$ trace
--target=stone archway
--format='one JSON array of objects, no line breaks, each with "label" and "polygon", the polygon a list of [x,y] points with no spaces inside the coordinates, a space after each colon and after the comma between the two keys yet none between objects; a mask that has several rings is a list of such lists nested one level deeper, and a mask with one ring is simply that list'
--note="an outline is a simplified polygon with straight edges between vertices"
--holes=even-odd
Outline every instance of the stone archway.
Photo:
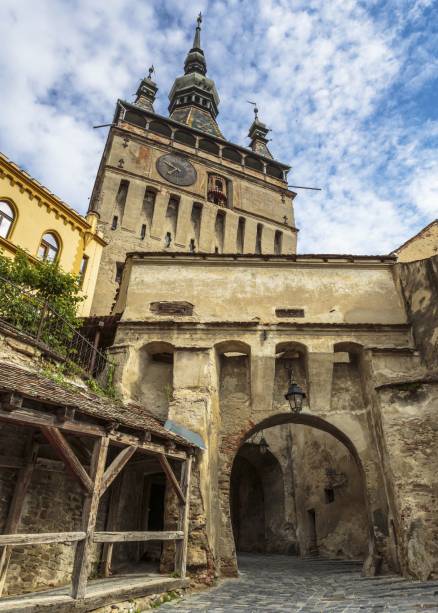
[{"label": "stone archway", "polygon": [[357,473],[363,493],[363,497],[366,514],[368,545],[368,556],[373,555],[376,549],[372,515],[370,508],[366,477],[362,462],[356,447],[348,436],[333,424],[317,416],[306,414],[279,413],[265,418],[256,424],[252,424],[246,432],[242,432],[232,437],[227,437],[226,446],[223,446],[221,451],[222,461],[220,492],[221,496],[221,506],[223,523],[222,527],[221,572],[224,576],[236,576],[238,572],[236,554],[236,549],[233,537],[230,492],[232,468],[241,448],[245,446],[245,441],[261,430],[265,431],[272,427],[288,424],[298,424],[310,427],[331,435],[347,449],[357,468]]}]

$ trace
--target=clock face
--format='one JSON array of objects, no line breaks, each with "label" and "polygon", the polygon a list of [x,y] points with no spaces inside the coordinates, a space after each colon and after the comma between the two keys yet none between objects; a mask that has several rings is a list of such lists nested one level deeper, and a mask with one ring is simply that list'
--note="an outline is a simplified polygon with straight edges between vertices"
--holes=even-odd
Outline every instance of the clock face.
[{"label": "clock face", "polygon": [[162,156],[157,160],[156,166],[160,175],[168,181],[176,185],[185,186],[192,185],[196,180],[197,174],[195,169],[188,159],[180,155],[170,153]]}]

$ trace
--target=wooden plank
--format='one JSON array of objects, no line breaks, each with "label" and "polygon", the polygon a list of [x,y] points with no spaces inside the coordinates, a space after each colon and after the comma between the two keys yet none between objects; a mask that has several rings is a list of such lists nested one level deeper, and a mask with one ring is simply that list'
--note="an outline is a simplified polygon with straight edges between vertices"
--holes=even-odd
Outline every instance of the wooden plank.
[{"label": "wooden plank", "polygon": [[[21,468],[18,474],[14,491],[8,513],[5,528],[5,533],[16,533],[22,514],[24,500],[31,480],[38,454],[38,446],[33,440],[33,431],[29,438],[25,454],[25,466]],[[12,546],[7,546],[2,549],[0,560],[0,597],[3,591],[8,567],[12,552]]]},{"label": "wooden plank", "polygon": [[106,470],[103,476],[100,494],[101,497],[105,491],[111,484],[125,466],[131,457],[133,456],[137,449],[134,445],[123,449],[116,457],[110,465]]},{"label": "wooden plank", "polygon": [[44,544],[64,542],[73,542],[85,539],[86,535],[85,532],[67,532],[63,533],[50,533],[28,534],[0,534],[0,545],[17,545],[22,546],[27,545]]},{"label": "wooden plank", "polygon": [[88,575],[89,561],[100,498],[100,493],[107,455],[109,443],[109,438],[106,436],[100,438],[95,442],[92,456],[90,469],[93,486],[92,492],[88,495],[85,501],[82,514],[82,529],[86,534],[86,538],[78,543],[76,549],[72,577],[72,590],[71,594],[74,599],[83,599],[85,595]]},{"label": "wooden plank", "polygon": [[[75,420],[67,420],[59,424],[55,415],[46,412],[28,408],[21,408],[8,411],[4,410],[0,410],[0,421],[28,426],[40,427],[42,426],[55,427],[64,432],[69,432],[86,436],[95,437],[107,436],[107,432],[105,427]],[[162,454],[174,459],[183,460],[188,456],[184,450],[174,450],[166,449],[165,445],[142,440],[142,437],[119,432],[115,432],[108,437],[112,444],[122,446],[136,446],[139,451],[153,454],[158,456]]]},{"label": "wooden plank", "polygon": [[177,479],[167,459],[164,455],[160,455],[159,460],[162,468],[170,482],[176,493],[179,499],[180,503],[185,504],[185,497],[181,489]]},{"label": "wooden plank", "polygon": [[134,542],[155,540],[160,541],[179,540],[184,538],[184,531],[128,531],[126,532],[95,532],[93,538],[94,542]]},{"label": "wooden plank", "polygon": [[93,485],[92,481],[74,452],[61,432],[57,428],[49,427],[41,427],[41,430],[46,438],[66,464],[72,474],[79,482],[87,493],[93,491]]},{"label": "wooden plank", "polygon": [[182,540],[176,543],[175,558],[175,572],[179,574],[183,579],[186,575],[187,565],[187,557],[189,534],[190,508],[190,492],[191,478],[192,456],[189,456],[183,465],[182,469],[181,486],[185,495],[185,505],[180,505],[179,512],[178,525],[177,523],[178,530],[182,530],[184,536]]}]

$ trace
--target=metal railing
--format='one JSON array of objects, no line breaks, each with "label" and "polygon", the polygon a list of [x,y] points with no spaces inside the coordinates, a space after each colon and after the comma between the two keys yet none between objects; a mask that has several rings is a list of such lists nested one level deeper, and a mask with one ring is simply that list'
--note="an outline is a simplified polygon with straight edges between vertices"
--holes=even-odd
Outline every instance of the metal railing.
[{"label": "metal railing", "polygon": [[97,342],[93,343],[79,333],[77,329],[57,312],[47,301],[42,301],[34,291],[24,289],[7,279],[0,276],[0,321],[32,338],[50,355],[64,362],[71,362],[71,370],[74,371],[74,365],[78,366],[82,373],[100,380],[106,387],[110,363],[105,354],[98,350]]}]

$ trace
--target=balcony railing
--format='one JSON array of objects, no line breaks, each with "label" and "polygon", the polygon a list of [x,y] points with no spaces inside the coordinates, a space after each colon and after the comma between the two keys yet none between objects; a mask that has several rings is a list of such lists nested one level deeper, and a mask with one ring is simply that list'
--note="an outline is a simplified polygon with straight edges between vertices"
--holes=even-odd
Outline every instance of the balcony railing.
[{"label": "balcony railing", "polygon": [[32,338],[36,343],[46,354],[59,361],[71,363],[71,371],[75,370],[74,365],[80,369],[80,373],[99,380],[102,386],[106,387],[110,370],[110,362],[104,353],[98,350],[97,343],[93,343],[79,333],[75,327],[58,313],[47,301],[42,301],[32,290],[27,290],[0,276],[0,322]]}]

